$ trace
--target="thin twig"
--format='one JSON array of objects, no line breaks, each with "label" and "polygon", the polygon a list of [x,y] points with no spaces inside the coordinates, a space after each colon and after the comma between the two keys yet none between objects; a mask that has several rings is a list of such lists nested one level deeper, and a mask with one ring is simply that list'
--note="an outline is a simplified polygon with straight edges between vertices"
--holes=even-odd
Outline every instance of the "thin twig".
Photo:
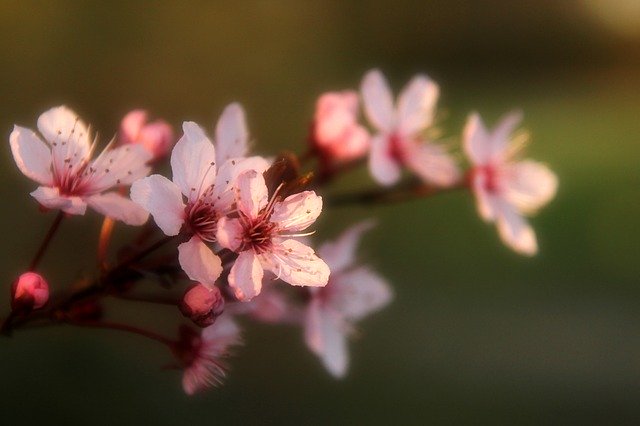
[{"label": "thin twig", "polygon": [[46,251],[52,239],[59,227],[65,215],[61,210],[57,215],[47,233],[38,250],[34,256],[30,264],[29,269],[31,271],[35,270]]}]

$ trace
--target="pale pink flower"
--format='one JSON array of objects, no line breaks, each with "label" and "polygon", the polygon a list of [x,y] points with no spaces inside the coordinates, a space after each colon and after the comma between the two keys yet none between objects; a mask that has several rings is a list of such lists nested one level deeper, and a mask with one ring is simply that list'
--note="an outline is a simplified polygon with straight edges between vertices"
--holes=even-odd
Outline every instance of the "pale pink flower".
[{"label": "pale pink flower", "polygon": [[175,140],[173,130],[170,124],[163,120],[156,120],[149,123],[148,114],[145,110],[132,110],[122,119],[120,127],[120,144],[140,144],[152,154],[154,161],[167,156]]},{"label": "pale pink flower", "polygon": [[501,238],[505,244],[521,254],[534,255],[538,250],[535,232],[522,215],[533,213],[546,204],[554,197],[557,189],[557,179],[554,173],[543,164],[528,160],[518,162],[514,157],[522,146],[510,143],[510,136],[521,120],[521,113],[513,113],[506,115],[492,131],[487,130],[479,115],[475,113],[469,117],[464,130],[464,149],[472,164],[470,172],[470,183],[475,195],[479,214],[486,221],[496,223]]},{"label": "pale pink flower", "polygon": [[21,171],[27,176],[42,185],[30,194],[45,208],[58,209],[70,214],[81,215],[85,213],[87,205],[105,216],[133,225],[141,225],[147,220],[148,214],[136,204],[116,191],[106,192],[112,188],[129,185],[149,173],[150,169],[146,164],[152,157],[142,146],[130,145],[112,148],[110,143],[93,161],[91,158],[96,148],[96,141],[91,141],[88,127],[81,121],[75,113],[64,106],[49,109],[38,118],[37,126],[46,143],[33,131],[16,125],[10,136],[10,144],[15,161]]},{"label": "pale pink flower", "polygon": [[49,286],[47,282],[41,275],[34,272],[26,272],[21,275],[13,284],[11,288],[11,306],[14,311],[29,311],[41,308],[46,304],[49,299]]},{"label": "pale pink flower", "polygon": [[348,337],[354,332],[354,324],[366,316],[382,308],[389,303],[392,297],[391,289],[384,279],[367,267],[355,265],[355,252],[362,234],[372,227],[371,223],[365,222],[351,227],[333,242],[323,244],[318,251],[331,269],[331,276],[327,285],[322,288],[310,288],[311,298],[308,304],[304,323],[306,344],[321,360],[325,367],[334,377],[341,378],[346,374],[349,361],[347,345]]},{"label": "pale pink flower", "polygon": [[365,155],[369,148],[369,135],[366,129],[358,124],[357,120],[358,110],[358,94],[353,91],[329,92],[320,96],[317,102],[313,126],[313,142],[327,160],[339,162],[344,162],[357,159]]},{"label": "pale pink flower", "polygon": [[253,318],[264,323],[277,324],[287,323],[291,324],[299,322],[300,312],[297,306],[293,304],[289,297],[285,293],[280,285],[280,282],[265,283],[259,295],[245,303],[237,303],[229,305],[229,311],[234,314],[243,315],[249,315]]},{"label": "pale pink flower", "polygon": [[406,167],[426,183],[444,186],[452,185],[460,177],[456,163],[444,147],[431,143],[425,138],[424,133],[433,123],[435,106],[439,92],[438,85],[424,75],[415,76],[401,92],[395,106],[392,93],[384,76],[379,70],[371,70],[364,76],[361,88],[365,112],[371,124],[379,132],[372,137],[369,164],[370,173],[378,183],[388,186],[397,183],[401,176],[402,166]]},{"label": "pale pink flower", "polygon": [[231,269],[228,280],[238,299],[245,301],[249,300],[260,293],[265,269],[272,272],[279,278],[292,285],[301,286],[326,286],[330,270],[325,263],[315,255],[315,250],[293,239],[315,222],[322,209],[322,199],[312,191],[306,191],[292,195],[283,200],[279,199],[276,192],[269,201],[267,188],[262,174],[252,170],[243,173],[238,177],[235,190],[238,218],[220,218],[217,237],[219,244],[240,254]]},{"label": "pale pink flower", "polygon": [[248,138],[242,110],[237,104],[231,104],[223,113],[218,123],[215,148],[203,130],[195,123],[186,121],[183,125],[184,134],[176,144],[171,154],[172,181],[160,175],[153,175],[138,181],[131,188],[131,198],[151,214],[157,224],[165,234],[171,236],[179,234],[181,229],[193,236],[188,241],[179,245],[179,262],[190,279],[212,287],[222,271],[221,261],[206,244],[216,241],[217,221],[231,211],[235,196],[231,189],[238,174],[246,169],[265,171],[269,164],[260,157],[241,157],[247,150]]},{"label": "pale pink flower", "polygon": [[181,363],[184,370],[182,381],[183,388],[186,394],[191,395],[212,386],[220,385],[226,374],[224,360],[228,356],[230,348],[241,343],[240,332],[239,328],[229,315],[221,315],[214,324],[202,330],[201,334],[197,334],[194,330],[188,327],[182,328],[180,342],[173,348],[176,357]]}]

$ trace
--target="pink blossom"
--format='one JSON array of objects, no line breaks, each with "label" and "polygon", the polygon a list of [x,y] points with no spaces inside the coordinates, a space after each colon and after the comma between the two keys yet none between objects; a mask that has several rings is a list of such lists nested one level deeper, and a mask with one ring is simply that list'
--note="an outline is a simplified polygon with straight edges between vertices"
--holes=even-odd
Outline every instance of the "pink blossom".
[{"label": "pink blossom", "polygon": [[220,290],[216,287],[209,287],[198,283],[189,287],[184,294],[179,307],[184,316],[190,319],[196,324],[201,327],[205,327],[214,323],[216,319],[223,313],[225,302]]},{"label": "pink blossom", "polygon": [[228,356],[230,348],[241,343],[239,326],[227,315],[221,315],[214,324],[202,330],[201,334],[197,334],[194,330],[188,327],[182,327],[180,340],[174,348],[174,352],[184,369],[182,381],[183,388],[186,394],[191,395],[208,387],[220,385],[226,374],[223,359]]},{"label": "pink blossom", "polygon": [[352,90],[342,92],[329,92],[320,96],[317,102],[313,126],[313,142],[326,158],[333,161],[343,162],[358,159],[367,153],[369,146],[369,135],[365,128],[357,124],[358,104],[358,94]]},{"label": "pink blossom", "polygon": [[175,142],[173,129],[170,124],[163,120],[158,120],[151,122],[148,121],[148,113],[144,110],[133,110],[126,115],[122,120],[120,127],[120,142],[123,144],[139,144],[152,154],[154,160],[160,159],[166,156],[169,152],[173,143]]},{"label": "pink blossom", "polygon": [[331,269],[332,273],[328,284],[323,288],[311,288],[311,299],[308,304],[304,323],[306,345],[319,357],[326,368],[334,377],[341,378],[346,374],[349,361],[347,346],[347,340],[354,330],[354,323],[387,305],[393,297],[390,288],[383,278],[366,266],[357,266],[355,262],[355,252],[362,234],[373,226],[369,221],[353,226],[346,231],[334,242],[326,243],[320,247],[319,252]]},{"label": "pink blossom", "polygon": [[11,302],[12,309],[15,311],[29,311],[43,307],[47,302],[49,298],[49,286],[46,280],[40,275],[34,272],[25,272],[13,284],[11,290],[12,297]]},{"label": "pink blossom", "polygon": [[152,156],[141,146],[131,145],[112,148],[110,143],[93,161],[91,158],[96,148],[96,141],[91,141],[88,127],[81,121],[75,113],[64,106],[60,106],[47,111],[40,116],[36,124],[46,143],[34,131],[16,125],[10,136],[10,144],[15,161],[21,171],[27,176],[42,185],[30,194],[44,207],[50,209],[60,209],[69,214],[81,215],[85,213],[87,205],[104,215],[131,225],[141,225],[147,220],[148,214],[133,202],[116,191],[106,192],[112,188],[129,185],[149,173],[150,169],[146,164]]},{"label": "pink blossom", "polygon": [[365,112],[371,124],[378,132],[372,139],[369,160],[369,169],[375,180],[381,184],[388,186],[397,183],[401,176],[401,168],[405,166],[425,182],[442,186],[452,185],[459,177],[459,172],[455,161],[442,146],[428,142],[422,133],[433,124],[435,106],[439,92],[438,85],[424,75],[415,76],[401,92],[395,106],[392,93],[384,76],[379,70],[371,70],[364,76],[361,88]]},{"label": "pink blossom", "polygon": [[253,318],[259,321],[272,324],[295,323],[299,323],[300,311],[287,296],[280,285],[280,282],[266,283],[261,290],[260,294],[249,301],[241,304],[236,303],[229,306],[229,311],[234,314],[243,315],[249,315]]},{"label": "pink blossom", "polygon": [[221,261],[206,244],[216,241],[217,221],[231,211],[234,198],[231,188],[238,174],[244,170],[255,169],[263,172],[268,166],[267,161],[259,157],[244,157],[248,148],[248,135],[242,110],[237,104],[231,104],[223,113],[218,123],[216,134],[216,148],[196,122],[186,122],[182,125],[184,133],[173,149],[171,157],[173,181],[157,174],[137,181],[131,188],[131,198],[152,215],[156,223],[166,235],[172,236],[180,233],[181,229],[191,235],[190,240],[179,245],[179,262],[190,279],[212,287],[222,271]]},{"label": "pink blossom", "polygon": [[312,191],[306,191],[292,195],[281,201],[276,192],[269,201],[267,188],[262,174],[250,169],[238,177],[235,190],[238,218],[221,218],[218,225],[218,242],[224,247],[240,254],[231,269],[228,280],[238,299],[247,301],[260,293],[265,269],[272,272],[279,278],[292,285],[301,286],[326,286],[330,270],[325,263],[315,255],[315,250],[293,239],[315,222],[322,209],[322,199]]},{"label": "pink blossom", "polygon": [[487,130],[479,115],[475,113],[469,117],[464,130],[464,149],[472,164],[470,172],[470,183],[475,195],[479,214],[486,222],[496,222],[499,234],[504,243],[521,254],[534,255],[538,249],[535,233],[523,216],[533,213],[546,204],[554,197],[557,189],[557,179],[554,173],[543,164],[528,160],[516,161],[515,156],[521,147],[510,143],[510,136],[521,120],[521,114],[513,113],[506,115],[492,131]]}]

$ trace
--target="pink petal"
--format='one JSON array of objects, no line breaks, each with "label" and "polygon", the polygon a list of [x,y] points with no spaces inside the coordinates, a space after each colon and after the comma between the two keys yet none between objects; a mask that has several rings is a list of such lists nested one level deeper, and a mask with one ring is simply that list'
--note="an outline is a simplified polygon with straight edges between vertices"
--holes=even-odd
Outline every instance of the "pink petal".
[{"label": "pink petal", "polygon": [[250,170],[255,170],[260,175],[270,167],[270,162],[263,158],[258,156],[244,158],[233,158],[224,162],[218,170],[215,185],[212,196],[216,203],[216,207],[223,211],[234,202],[234,194],[232,190],[236,183],[237,177],[244,172]]},{"label": "pink petal", "polygon": [[33,131],[15,125],[10,137],[10,144],[12,153],[15,161],[18,167],[24,175],[37,182],[45,186],[52,185],[53,179],[51,168],[51,152],[49,148]]},{"label": "pink petal", "polygon": [[183,270],[191,280],[196,281],[208,286],[213,286],[220,275],[222,271],[221,259],[209,249],[197,236],[193,236],[190,240],[178,246],[179,254],[179,262]]},{"label": "pink petal", "polygon": [[482,174],[475,174],[472,179],[472,186],[476,201],[476,207],[481,218],[486,221],[494,221],[496,217],[494,195],[486,190],[486,175]]},{"label": "pink petal", "polygon": [[262,174],[254,170],[248,170],[239,175],[236,182],[236,200],[239,210],[243,212],[247,217],[254,218],[258,216],[259,211],[267,205],[268,201],[268,191]]},{"label": "pink petal", "polygon": [[120,133],[121,143],[128,144],[134,143],[138,140],[140,132],[147,120],[147,111],[139,109],[137,110],[133,110],[126,114],[124,118],[122,119],[120,127]]},{"label": "pink petal", "polygon": [[369,170],[374,179],[379,183],[385,186],[390,186],[396,183],[400,178],[401,174],[401,170],[399,165],[395,158],[393,158],[390,152],[389,141],[387,137],[383,135],[377,135],[371,139],[371,149],[369,159]]},{"label": "pink petal", "polygon": [[118,220],[130,225],[137,226],[144,224],[148,218],[148,212],[130,199],[123,196],[115,192],[109,192],[102,194],[97,194],[89,197],[87,200],[88,205],[95,210],[100,213],[115,220]]},{"label": "pink petal", "polygon": [[405,136],[413,135],[425,129],[431,125],[433,121],[435,112],[435,107],[439,93],[439,88],[437,84],[424,75],[418,75],[409,82],[400,94],[398,102],[398,128],[401,134]]},{"label": "pink petal", "polygon": [[75,197],[61,196],[58,188],[54,188],[41,186],[30,194],[43,206],[50,209],[59,209],[67,213],[75,215],[84,215],[86,210],[87,204],[79,197]]},{"label": "pink petal", "polygon": [[202,331],[202,337],[209,345],[208,355],[219,356],[226,354],[230,346],[240,344],[240,328],[230,315],[224,314],[216,319],[216,322]]},{"label": "pink petal", "polygon": [[90,170],[93,170],[91,177],[87,184],[87,191],[96,192],[101,192],[116,186],[122,186],[129,185],[138,180],[148,175],[151,169],[146,163],[152,159],[152,154],[140,145],[132,145],[130,144],[103,151],[90,165]]},{"label": "pink petal", "polygon": [[523,161],[514,164],[509,167],[507,171],[505,194],[505,198],[517,207],[521,212],[528,213],[533,213],[546,204],[555,196],[557,189],[558,183],[556,175],[546,166],[540,163],[532,161]]},{"label": "pink petal", "polygon": [[308,308],[305,320],[305,341],[310,350],[319,356],[326,369],[336,378],[342,378],[346,373],[349,361],[348,357],[347,342],[345,334],[345,330],[341,323],[339,318],[334,317],[331,312],[325,311],[321,306],[320,301],[313,299]]},{"label": "pink petal", "polygon": [[176,144],[172,152],[171,159],[171,164],[173,175],[173,180],[187,198],[191,201],[198,199],[203,191],[208,189],[215,181],[216,175],[216,157],[215,148],[204,132],[196,123],[190,122],[183,122],[183,128],[184,134]]},{"label": "pink petal", "polygon": [[233,288],[235,296],[242,301],[248,301],[260,293],[264,271],[257,257],[251,249],[240,253],[230,271],[228,281],[230,286]]},{"label": "pink petal", "polygon": [[470,161],[475,165],[484,165],[489,162],[491,155],[491,141],[490,136],[479,114],[477,113],[472,113],[468,118],[463,133],[463,143],[465,152]]},{"label": "pink petal", "polygon": [[230,158],[240,157],[244,157],[248,150],[248,145],[249,133],[247,128],[244,110],[240,104],[236,103],[232,103],[225,108],[217,123],[215,133],[215,140],[217,151],[217,160],[220,165]]},{"label": "pink petal", "polygon": [[325,262],[315,255],[313,249],[303,244],[296,240],[290,239],[282,241],[274,241],[275,248],[273,253],[266,253],[262,255],[263,262],[263,267],[274,273],[277,277],[291,285],[321,287],[327,284],[330,272],[329,268]]},{"label": "pink petal", "polygon": [[271,222],[277,223],[280,229],[290,232],[302,231],[315,222],[322,210],[322,197],[316,195],[315,191],[306,191],[288,196],[284,201],[275,203],[273,212],[271,216]]},{"label": "pink petal", "polygon": [[222,247],[235,251],[239,249],[243,241],[244,229],[239,220],[225,216],[219,219],[217,225],[217,231],[216,238],[218,242]]},{"label": "pink petal", "polygon": [[379,70],[375,69],[368,72],[363,79],[361,89],[365,112],[371,124],[379,130],[385,132],[389,132],[394,125],[395,115],[392,93],[384,76]]},{"label": "pink petal", "polygon": [[184,221],[185,212],[184,211],[185,207],[180,189],[172,182],[163,176],[159,175],[154,175],[137,181],[131,186],[131,199],[152,214],[156,223],[166,235],[172,236],[178,234]]},{"label": "pink petal", "polygon": [[357,247],[363,234],[374,227],[374,221],[364,221],[352,226],[345,231],[334,241],[325,243],[318,249],[318,253],[323,260],[328,264],[333,274],[339,272],[352,265],[355,260]]},{"label": "pink petal", "polygon": [[426,142],[417,141],[408,143],[405,148],[406,152],[404,157],[408,168],[425,182],[431,184],[442,186],[449,186],[455,183],[460,177],[460,173],[457,165],[453,157],[442,146]]},{"label": "pink petal", "polygon": [[392,296],[391,288],[388,284],[380,275],[365,267],[361,267],[339,274],[334,274],[330,283],[332,295],[329,302],[334,310],[341,313],[346,319],[354,321],[359,320],[372,313],[379,310],[391,302]]},{"label": "pink petal", "polygon": [[54,142],[64,144],[70,151],[79,152],[79,156],[84,156],[88,151],[91,143],[87,127],[83,121],[81,121],[76,113],[64,106],[61,106],[52,108],[40,115],[37,122],[37,126],[40,132],[51,145]]},{"label": "pink petal", "polygon": [[505,200],[500,200],[497,209],[497,224],[500,237],[505,244],[520,254],[531,256],[537,254],[537,241],[534,231],[524,218],[517,212],[515,207],[510,205]]},{"label": "pink petal", "polygon": [[314,121],[315,139],[321,146],[325,146],[340,138],[346,129],[354,125],[356,119],[358,103],[358,96],[356,92],[352,91],[347,91],[343,92],[329,92],[322,95],[317,101]]},{"label": "pink petal", "polygon": [[522,120],[522,113],[518,111],[513,111],[503,116],[495,127],[491,133],[491,151],[490,155],[492,159],[500,159],[504,158],[510,141],[510,137]]}]

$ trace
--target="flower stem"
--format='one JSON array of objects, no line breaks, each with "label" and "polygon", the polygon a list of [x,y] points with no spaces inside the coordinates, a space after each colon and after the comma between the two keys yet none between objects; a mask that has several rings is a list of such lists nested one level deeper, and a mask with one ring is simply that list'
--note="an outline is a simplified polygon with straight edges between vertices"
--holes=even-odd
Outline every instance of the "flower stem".
[{"label": "flower stem", "polygon": [[38,250],[34,256],[31,262],[29,267],[29,271],[34,271],[38,265],[46,251],[52,239],[59,227],[65,215],[61,210],[57,215],[47,233]]}]

